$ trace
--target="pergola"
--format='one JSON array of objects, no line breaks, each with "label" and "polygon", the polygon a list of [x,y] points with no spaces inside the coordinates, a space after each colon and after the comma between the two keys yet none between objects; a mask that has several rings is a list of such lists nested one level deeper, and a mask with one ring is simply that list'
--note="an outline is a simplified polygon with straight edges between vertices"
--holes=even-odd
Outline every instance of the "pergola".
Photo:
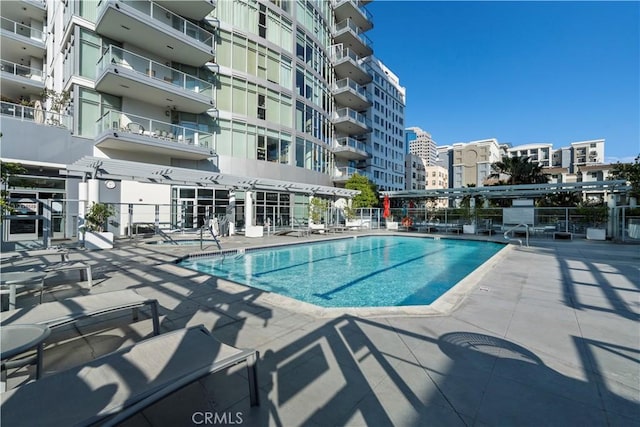
[{"label": "pergola", "polygon": [[86,156],[67,166],[65,170],[60,170],[61,174],[86,177],[93,179],[116,180],[130,180],[139,182],[204,187],[212,187],[250,191],[277,191],[301,194],[329,196],[351,198],[360,193],[360,191],[334,187],[260,178],[246,177],[241,177],[215,172],[121,160]]},{"label": "pergola", "polygon": [[486,199],[507,198],[522,198],[533,197],[556,193],[579,192],[603,192],[611,194],[622,193],[628,192],[632,187],[624,180],[608,180],[603,181],[564,183],[529,184],[474,187],[420,190],[393,191],[381,192],[382,196],[388,195],[392,199],[413,199],[444,198],[455,199],[470,196],[480,196]]}]

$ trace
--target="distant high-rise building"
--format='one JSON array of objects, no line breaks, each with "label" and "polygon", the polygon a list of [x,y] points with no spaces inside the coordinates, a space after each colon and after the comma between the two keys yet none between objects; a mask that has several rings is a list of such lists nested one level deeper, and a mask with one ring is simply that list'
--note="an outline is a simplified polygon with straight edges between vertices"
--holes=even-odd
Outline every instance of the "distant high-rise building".
[{"label": "distant high-rise building", "polygon": [[405,190],[424,190],[426,182],[426,174],[423,159],[418,156],[411,154],[406,154],[405,171]]},{"label": "distant high-rise building", "polygon": [[405,130],[406,134],[406,140],[408,145],[409,153],[416,155],[424,159],[425,165],[428,166],[435,165],[438,157],[436,143],[432,138],[431,134],[417,127],[410,127]]},{"label": "distant high-rise building", "polygon": [[371,56],[364,62],[373,78],[367,87],[374,105],[369,110],[368,116],[372,125],[372,131],[368,136],[368,145],[371,150],[371,158],[364,163],[370,179],[377,185],[380,190],[393,191],[400,191],[405,189],[405,159],[406,149],[404,132],[406,97],[405,88],[400,85],[399,78],[377,58]]},{"label": "distant high-rise building", "polygon": [[497,162],[506,154],[504,147],[499,144],[497,140],[492,138],[464,143],[454,143],[452,148],[453,154],[453,187],[458,188],[473,185],[480,187],[484,185],[485,179],[492,173],[491,164]]}]

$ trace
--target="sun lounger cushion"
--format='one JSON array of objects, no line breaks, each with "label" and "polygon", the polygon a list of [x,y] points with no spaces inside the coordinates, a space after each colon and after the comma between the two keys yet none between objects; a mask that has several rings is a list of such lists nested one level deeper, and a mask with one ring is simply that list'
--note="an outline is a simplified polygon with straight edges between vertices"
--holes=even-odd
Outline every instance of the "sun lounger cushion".
[{"label": "sun lounger cushion", "polygon": [[131,290],[123,290],[119,291],[102,293],[71,298],[64,300],[44,303],[36,306],[7,311],[0,313],[0,324],[4,326],[12,324],[44,324],[52,328],[58,327],[84,318],[97,316],[126,309],[136,309],[147,305],[151,307],[155,335],[159,334],[159,325],[157,300],[144,297]]},{"label": "sun lounger cushion", "polygon": [[107,421],[108,426],[120,422],[162,398],[203,377],[241,362],[247,362],[249,369],[249,380],[251,404],[258,405],[256,368],[257,352],[253,350],[242,350],[219,342],[202,326],[167,333],[138,343],[132,346],[103,356],[81,366],[45,377],[2,394],[2,425],[47,425],[56,426],[87,425],[101,421],[115,414],[119,415]]}]

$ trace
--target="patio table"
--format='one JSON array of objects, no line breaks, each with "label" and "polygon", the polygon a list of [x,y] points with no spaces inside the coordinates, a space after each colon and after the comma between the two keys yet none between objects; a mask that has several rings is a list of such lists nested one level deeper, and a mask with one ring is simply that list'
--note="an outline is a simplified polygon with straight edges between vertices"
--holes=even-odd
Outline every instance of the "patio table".
[{"label": "patio table", "polygon": [[[0,359],[2,362],[0,368],[2,372],[1,377],[1,384],[0,388],[4,391],[6,382],[6,370],[10,368],[21,366],[35,361],[36,367],[36,379],[40,378],[42,370],[42,363],[43,343],[49,336],[51,331],[49,327],[45,325],[29,324],[5,325],[0,330]],[[30,357],[10,362],[7,360],[36,347],[36,356]]]}]

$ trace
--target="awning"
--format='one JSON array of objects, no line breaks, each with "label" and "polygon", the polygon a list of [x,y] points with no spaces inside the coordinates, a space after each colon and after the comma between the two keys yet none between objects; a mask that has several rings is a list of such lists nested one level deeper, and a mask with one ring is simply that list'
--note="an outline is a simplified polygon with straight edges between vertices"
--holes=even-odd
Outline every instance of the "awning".
[{"label": "awning", "polygon": [[360,191],[334,187],[250,177],[241,177],[214,172],[160,165],[104,158],[86,156],[71,164],[66,166],[66,170],[60,170],[61,174],[80,176],[88,176],[95,179],[101,179],[130,180],[140,182],[163,184],[222,188],[244,190],[276,191],[302,194],[331,196],[351,198],[360,193]]}]

